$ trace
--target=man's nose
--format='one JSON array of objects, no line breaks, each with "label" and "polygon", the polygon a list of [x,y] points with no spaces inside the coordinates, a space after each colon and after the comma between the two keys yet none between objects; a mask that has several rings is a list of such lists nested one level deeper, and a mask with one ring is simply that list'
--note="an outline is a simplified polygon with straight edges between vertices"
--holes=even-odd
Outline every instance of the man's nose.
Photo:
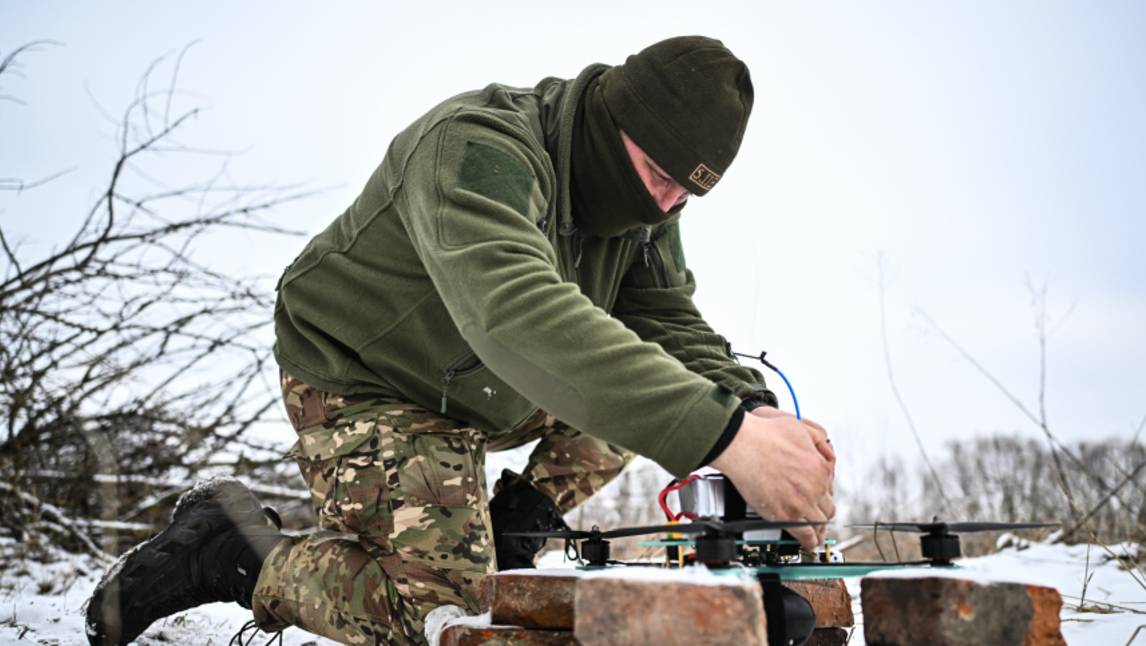
[{"label": "man's nose", "polygon": [[656,197],[657,203],[662,212],[667,212],[676,206],[684,202],[688,195],[688,191],[682,187],[679,186],[663,187]]}]

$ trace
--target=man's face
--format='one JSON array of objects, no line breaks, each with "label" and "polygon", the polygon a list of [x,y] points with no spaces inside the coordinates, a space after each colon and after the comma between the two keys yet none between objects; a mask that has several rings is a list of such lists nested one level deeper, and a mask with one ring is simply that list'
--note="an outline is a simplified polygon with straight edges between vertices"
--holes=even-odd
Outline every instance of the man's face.
[{"label": "man's face", "polygon": [[632,164],[648,191],[658,205],[662,212],[666,212],[688,200],[689,192],[684,187],[674,180],[645,153],[624,131],[620,131],[621,137]]}]

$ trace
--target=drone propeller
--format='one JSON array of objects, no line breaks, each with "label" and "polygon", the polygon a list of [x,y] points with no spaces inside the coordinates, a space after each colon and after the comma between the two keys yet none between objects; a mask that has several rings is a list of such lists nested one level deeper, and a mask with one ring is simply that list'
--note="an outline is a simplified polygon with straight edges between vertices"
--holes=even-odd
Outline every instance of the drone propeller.
[{"label": "drone propeller", "polygon": [[601,537],[606,538],[618,538],[670,532],[686,534],[709,532],[712,528],[709,521],[700,520],[689,523],[643,526],[623,528],[602,532]]},{"label": "drone propeller", "polygon": [[568,539],[587,539],[595,536],[601,537],[603,533],[578,530],[556,530],[552,531],[536,531],[504,532],[505,536],[529,538],[545,538]]},{"label": "drone propeller", "polygon": [[823,525],[825,521],[777,521],[753,519],[727,522],[700,519],[689,523],[644,526],[624,528],[607,531],[566,530],[543,532],[505,532],[506,536],[548,538],[579,539],[597,538],[606,539],[662,533],[700,534],[712,531],[723,533],[741,533],[747,531],[771,529],[780,529],[809,526]]},{"label": "drone propeller", "polygon": [[991,522],[960,522],[947,524],[948,530],[954,532],[972,532],[1001,531],[1011,529],[1024,529],[1041,528],[1058,527],[1059,523],[1013,523]]},{"label": "drone propeller", "polygon": [[961,556],[959,533],[965,533],[1053,527],[1058,527],[1057,523],[964,522],[943,522],[936,519],[931,522],[880,522],[868,524],[852,525],[852,527],[878,530],[882,528],[887,530],[913,532],[921,534],[921,551],[924,558],[933,566],[951,566],[953,560]]},{"label": "drone propeller", "polygon": [[746,519],[742,520],[723,522],[719,523],[721,530],[726,532],[737,533],[760,530],[775,529],[783,529],[825,525],[827,521],[780,521],[756,519]]},{"label": "drone propeller", "polygon": [[936,521],[927,523],[901,522],[883,522],[853,525],[849,527],[865,529],[883,529],[897,531],[907,531],[921,533],[927,533],[947,531],[953,533],[971,533],[978,532],[1055,527],[1060,526],[1056,523],[1018,523],[996,522],[954,522],[948,523]]}]

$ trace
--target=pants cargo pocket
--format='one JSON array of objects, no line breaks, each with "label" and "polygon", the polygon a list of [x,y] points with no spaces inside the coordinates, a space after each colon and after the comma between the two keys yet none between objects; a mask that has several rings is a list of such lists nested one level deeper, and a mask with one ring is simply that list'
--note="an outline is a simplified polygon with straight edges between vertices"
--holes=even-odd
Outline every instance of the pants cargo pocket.
[{"label": "pants cargo pocket", "polygon": [[379,423],[372,414],[359,417],[345,417],[332,424],[303,430],[289,454],[297,462],[309,487],[321,527],[329,530],[373,537],[386,537],[393,531],[393,525],[384,466],[383,450],[384,442]]},{"label": "pants cargo pocket", "polygon": [[484,467],[485,435],[476,429],[459,427],[459,423],[422,411],[396,424],[390,434],[393,439],[393,455],[387,453],[385,463],[392,494],[391,503],[394,528],[389,540],[404,566],[411,596],[426,604],[456,603],[477,609],[478,585],[482,577],[493,570],[494,556],[485,486]]},{"label": "pants cargo pocket", "polygon": [[495,568],[484,476],[485,434],[414,405],[397,404],[373,406],[299,432],[299,441],[291,451],[309,484],[323,529],[357,535],[360,544],[383,566],[396,593],[413,604],[416,610],[407,621],[441,604],[458,604],[477,613],[480,580]]}]

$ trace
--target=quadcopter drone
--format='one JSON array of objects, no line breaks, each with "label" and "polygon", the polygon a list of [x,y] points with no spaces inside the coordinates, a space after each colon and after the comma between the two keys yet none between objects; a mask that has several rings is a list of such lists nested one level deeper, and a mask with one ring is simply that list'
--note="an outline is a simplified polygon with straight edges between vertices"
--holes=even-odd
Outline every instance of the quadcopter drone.
[{"label": "quadcopter drone", "polygon": [[[786,580],[859,577],[878,570],[924,566],[955,569],[953,561],[961,556],[959,535],[965,533],[1051,527],[1055,524],[982,522],[880,522],[852,527],[920,533],[923,559],[914,561],[842,562],[842,555],[831,551],[832,541],[826,541],[824,551],[814,555],[801,552],[799,543],[782,530],[793,528],[820,525],[824,522],[769,520],[761,518],[748,507],[730,479],[718,474],[694,475],[666,487],[658,498],[670,524],[610,529],[571,530],[507,533],[511,536],[566,540],[566,555],[582,564],[578,567],[590,570],[636,566],[677,568],[701,563],[714,572],[751,573],[762,585],[769,643],[798,646],[809,640],[815,627],[815,614],[810,602],[781,583]],[[665,559],[661,562],[612,560],[609,539],[660,534],[668,537],[642,542],[645,547],[665,547]],[[681,512],[673,512],[667,504],[667,496],[676,492]]]},{"label": "quadcopter drone", "polygon": [[[815,611],[805,598],[781,584],[785,580],[859,577],[878,570],[926,566],[942,568],[958,567],[952,562],[961,556],[960,533],[1053,527],[1057,524],[982,522],[879,522],[852,527],[921,533],[921,561],[843,562],[842,554],[831,552],[832,541],[826,541],[822,552],[814,555],[802,554],[798,543],[784,529],[820,525],[824,522],[765,520],[749,508],[731,480],[716,472],[704,475],[693,474],[680,481],[673,480],[659,495],[658,501],[670,524],[602,530],[595,526],[590,531],[514,532],[509,536],[566,539],[566,554],[588,569],[634,566],[680,567],[701,563],[716,572],[751,572],[762,585],[769,644],[802,645],[810,638],[815,626]],[[665,538],[641,542],[646,547],[665,547],[664,563],[626,562],[611,559],[609,538],[669,534]],[[797,420],[801,418],[800,407],[790,380],[761,352],[757,355],[740,353],[727,346],[728,355],[757,361],[781,377],[791,396]],[[671,493],[676,493],[680,512],[672,512],[666,501]]]}]

